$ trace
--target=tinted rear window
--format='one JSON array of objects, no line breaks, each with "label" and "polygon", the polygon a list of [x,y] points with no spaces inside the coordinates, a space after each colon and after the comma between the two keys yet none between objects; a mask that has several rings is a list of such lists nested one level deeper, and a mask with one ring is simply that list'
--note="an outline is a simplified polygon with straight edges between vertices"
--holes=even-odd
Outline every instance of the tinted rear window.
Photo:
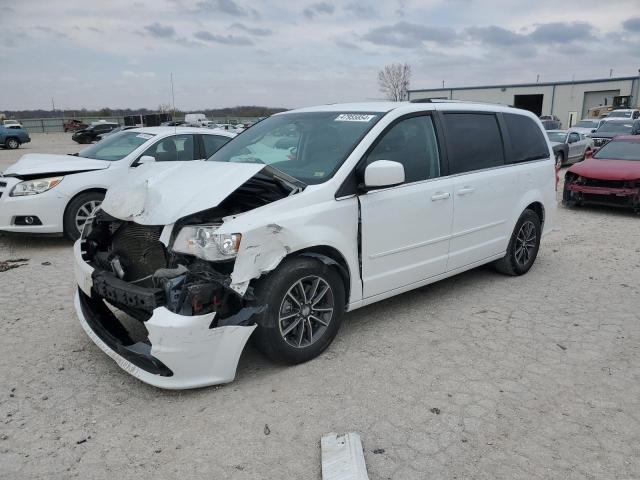
[{"label": "tinted rear window", "polygon": [[450,173],[455,174],[504,165],[504,155],[502,139],[497,119],[494,114],[471,113],[444,113],[444,120],[446,131],[446,141],[450,167]]},{"label": "tinted rear window", "polygon": [[[507,163],[514,163],[534,160],[546,158],[550,155],[544,135],[534,120],[526,116],[517,114],[505,113],[503,116],[511,140],[512,154]],[[556,141],[564,141],[565,133],[562,133],[562,140],[553,140]]]}]

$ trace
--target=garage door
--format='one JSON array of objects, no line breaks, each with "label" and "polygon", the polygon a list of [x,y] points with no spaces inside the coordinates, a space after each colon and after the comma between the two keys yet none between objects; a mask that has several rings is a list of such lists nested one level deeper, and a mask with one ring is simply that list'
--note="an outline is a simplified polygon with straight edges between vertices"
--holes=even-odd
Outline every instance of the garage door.
[{"label": "garage door", "polygon": [[620,90],[605,90],[603,91],[595,91],[585,92],[584,97],[582,113],[582,118],[586,118],[590,108],[597,107],[603,105],[612,105],[613,101],[613,97],[620,95]]}]

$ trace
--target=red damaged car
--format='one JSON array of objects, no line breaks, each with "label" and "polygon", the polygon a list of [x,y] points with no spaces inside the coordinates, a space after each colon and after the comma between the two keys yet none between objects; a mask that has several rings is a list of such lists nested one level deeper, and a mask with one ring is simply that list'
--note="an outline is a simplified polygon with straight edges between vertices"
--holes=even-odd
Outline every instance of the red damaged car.
[{"label": "red damaged car", "polygon": [[569,207],[582,204],[600,204],[632,208],[636,213],[640,213],[640,135],[616,137],[606,144],[596,153],[592,156],[588,155],[585,160],[570,167],[566,173],[563,195],[563,204]]}]

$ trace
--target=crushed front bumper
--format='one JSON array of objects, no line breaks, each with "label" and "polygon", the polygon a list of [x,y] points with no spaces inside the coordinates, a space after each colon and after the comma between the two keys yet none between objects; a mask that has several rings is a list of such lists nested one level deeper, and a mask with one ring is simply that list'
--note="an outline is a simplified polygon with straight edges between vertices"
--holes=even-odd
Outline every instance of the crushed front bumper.
[{"label": "crushed front bumper", "polygon": [[145,340],[134,342],[115,316],[93,289],[93,268],[83,260],[80,240],[74,244],[75,271],[79,289],[75,297],[75,308],[81,324],[89,337],[124,370],[148,384],[167,389],[186,389],[231,382],[234,378],[239,358],[246,343],[257,325],[243,326],[232,325],[210,328],[216,313],[194,316],[187,316],[176,314],[161,306],[154,309],[150,318],[144,324],[149,336]]},{"label": "crushed front bumper", "polygon": [[636,187],[623,187],[605,186],[587,185],[576,183],[565,183],[565,191],[580,195],[576,198],[583,202],[588,203],[625,207],[640,208],[640,188]]}]

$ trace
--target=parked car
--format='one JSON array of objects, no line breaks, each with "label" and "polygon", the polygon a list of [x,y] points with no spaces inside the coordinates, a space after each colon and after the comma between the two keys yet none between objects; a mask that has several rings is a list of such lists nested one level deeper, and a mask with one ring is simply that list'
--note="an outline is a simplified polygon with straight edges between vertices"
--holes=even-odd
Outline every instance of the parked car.
[{"label": "parked car", "polygon": [[82,150],[74,155],[27,154],[6,170],[0,180],[0,230],[23,233],[63,234],[70,239],[78,239],[86,220],[91,217],[104,198],[105,191],[111,186],[120,182],[145,162],[164,162],[176,166],[175,162],[206,158],[236,135],[221,131],[204,131],[192,128],[149,127],[122,131]]},{"label": "parked car", "polygon": [[563,202],[565,206],[571,207],[584,204],[601,204],[628,208],[632,208],[635,212],[640,213],[640,136],[619,136],[610,141],[594,154],[584,161],[569,168],[566,174],[563,195]]},{"label": "parked car", "polygon": [[3,127],[8,128],[18,128],[22,129],[23,127],[21,123],[16,120],[3,120],[2,125]]},{"label": "parked car", "polygon": [[76,132],[76,131],[84,129],[88,127],[88,125],[79,120],[75,119],[70,119],[63,123],[63,129],[65,133],[68,132]]},{"label": "parked car", "polygon": [[4,126],[0,126],[0,145],[7,149],[17,149],[22,144],[27,143],[31,141],[30,137],[27,131],[21,128],[16,128],[13,126],[8,127]]},{"label": "parked car", "polygon": [[[531,112],[502,106],[470,103],[376,103],[332,105],[290,111],[269,117],[227,143],[206,162],[190,162],[179,166],[163,163],[144,165],[137,173],[109,189],[101,208],[74,247],[78,287],[75,304],[81,324],[93,341],[130,374],[150,384],[166,388],[190,388],[232,381],[244,344],[253,332],[257,346],[276,362],[299,363],[315,358],[332,342],[340,327],[343,313],[494,261],[499,270],[511,275],[525,274],[535,262],[541,236],[553,227],[556,204],[554,159],[540,122]],[[293,132],[301,145],[296,156],[268,164],[259,152],[273,150],[278,132]],[[144,333],[133,340],[105,303],[127,313],[130,322],[144,323]],[[250,161],[246,156],[247,149],[256,153]]]},{"label": "parked car", "polygon": [[552,119],[542,119],[541,122],[544,127],[545,130],[558,130],[562,128],[562,125],[560,121]]},{"label": "parked car", "polygon": [[599,149],[614,137],[622,135],[636,135],[640,134],[640,120],[609,119],[605,122],[594,132],[590,135],[593,141],[593,145],[595,150]]},{"label": "parked car", "polygon": [[105,138],[121,131],[124,131],[136,128],[140,128],[139,127],[133,126],[120,126],[108,132],[101,134],[98,135],[98,141],[99,141]]},{"label": "parked car", "polygon": [[100,136],[113,130],[119,127],[119,124],[114,122],[98,122],[75,132],[72,136],[73,140],[80,144],[88,144],[99,140]]},{"label": "parked car", "polygon": [[206,118],[205,114],[199,113],[193,114],[186,114],[184,121],[187,125],[195,127],[206,125],[208,123],[212,123]]},{"label": "parked car", "polygon": [[618,109],[610,112],[607,116],[607,118],[617,118],[630,119],[634,120],[640,118],[640,110],[636,109]]},{"label": "parked car", "polygon": [[607,120],[601,119],[595,119],[587,118],[581,120],[569,129],[585,135],[588,135],[596,131],[602,123]]},{"label": "parked car", "polygon": [[574,163],[583,160],[588,152],[592,150],[593,141],[583,134],[570,130],[547,130],[546,133],[551,143],[553,149],[557,168],[561,167],[568,163]]}]

